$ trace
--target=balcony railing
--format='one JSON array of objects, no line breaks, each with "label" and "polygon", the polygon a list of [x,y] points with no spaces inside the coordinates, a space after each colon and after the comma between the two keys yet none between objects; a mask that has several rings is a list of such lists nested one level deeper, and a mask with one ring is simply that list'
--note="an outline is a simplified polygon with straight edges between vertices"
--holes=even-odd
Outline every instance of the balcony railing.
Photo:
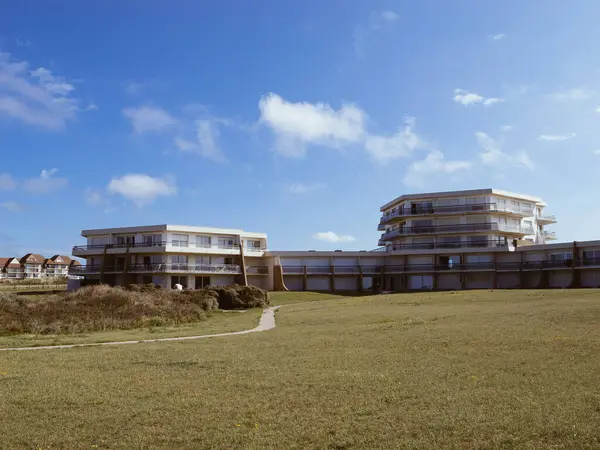
[{"label": "balcony railing", "polygon": [[[231,264],[173,264],[166,263],[162,264],[130,264],[127,268],[123,265],[104,266],[104,272],[108,273],[112,272],[143,273],[219,273],[236,274],[241,273],[240,266]],[[74,266],[70,268],[70,274],[100,273],[102,270],[101,265],[85,265],[80,266]]]},{"label": "balcony railing", "polygon": [[556,240],[557,238],[557,236],[555,232],[551,231],[544,231],[544,238],[547,240]]},{"label": "balcony railing", "polygon": [[556,222],[556,216],[554,215],[546,214],[542,214],[538,219],[539,222]]},{"label": "balcony railing", "polygon": [[502,224],[494,222],[481,222],[483,223],[469,224],[437,225],[431,225],[407,227],[398,228],[382,234],[380,241],[380,245],[396,237],[408,235],[437,234],[452,233],[484,232],[488,231],[492,232],[496,231],[510,233],[529,235],[534,233],[533,228],[514,225]]},{"label": "balcony railing", "polygon": [[416,250],[449,249],[472,248],[507,248],[509,243],[500,242],[493,240],[486,240],[484,241],[439,242],[421,243],[414,243],[394,244],[391,246],[392,251],[418,249]]},{"label": "balcony railing", "polygon": [[[239,249],[239,245],[235,244],[234,245],[216,244],[202,244],[177,241],[161,241],[159,242],[139,242],[127,244],[112,244],[90,245],[74,246],[72,251],[101,250],[115,248],[147,248],[173,246],[180,248],[186,248],[225,249]],[[264,251],[267,249],[246,248],[247,251]]]},{"label": "balcony railing", "polygon": [[529,208],[513,208],[509,206],[499,206],[495,203],[480,203],[457,205],[445,205],[426,207],[407,208],[399,209],[383,216],[380,220],[380,232],[382,225],[396,218],[439,214],[451,214],[477,212],[505,212],[523,216],[533,216],[533,209]]}]

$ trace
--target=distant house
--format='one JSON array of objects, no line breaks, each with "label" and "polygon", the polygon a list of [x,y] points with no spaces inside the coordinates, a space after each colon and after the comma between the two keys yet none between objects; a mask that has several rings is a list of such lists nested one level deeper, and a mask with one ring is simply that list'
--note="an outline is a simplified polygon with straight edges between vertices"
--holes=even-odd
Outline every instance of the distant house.
[{"label": "distant house", "polygon": [[65,255],[55,255],[50,258],[46,259],[44,263],[44,271],[46,277],[55,277],[68,276],[69,267],[75,265],[80,265],[79,262]]},{"label": "distant house", "polygon": [[24,275],[23,267],[17,258],[11,257],[6,258],[0,258],[0,279],[22,279]]},{"label": "distant house", "polygon": [[46,258],[38,254],[28,253],[20,259],[20,263],[24,270],[24,279],[38,279],[44,277],[44,265]]}]

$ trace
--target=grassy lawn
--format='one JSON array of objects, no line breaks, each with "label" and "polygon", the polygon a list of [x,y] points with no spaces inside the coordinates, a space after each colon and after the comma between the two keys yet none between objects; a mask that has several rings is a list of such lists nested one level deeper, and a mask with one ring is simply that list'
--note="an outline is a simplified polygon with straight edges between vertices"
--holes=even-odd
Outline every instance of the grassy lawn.
[{"label": "grassy lawn", "polygon": [[32,448],[347,449],[451,448],[544,449],[549,448],[600,449],[600,290],[556,291],[478,291],[345,297],[290,293],[275,296],[274,303],[289,303],[277,312],[277,328],[267,332],[197,341],[31,352],[0,353],[0,448]]},{"label": "grassy lawn", "polygon": [[0,348],[17,347],[43,346],[65,344],[77,344],[101,342],[139,340],[223,333],[251,329],[258,324],[262,309],[257,308],[243,312],[226,312],[216,311],[209,313],[207,319],[201,322],[184,324],[171,327],[155,327],[143,329],[121,330],[115,330],[83,334],[49,335],[34,335],[30,334],[6,336],[0,336]]}]

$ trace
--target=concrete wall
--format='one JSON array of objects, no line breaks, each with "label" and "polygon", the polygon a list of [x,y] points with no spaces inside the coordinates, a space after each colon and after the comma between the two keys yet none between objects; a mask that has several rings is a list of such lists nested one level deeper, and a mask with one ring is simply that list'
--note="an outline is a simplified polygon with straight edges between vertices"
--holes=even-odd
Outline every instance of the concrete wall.
[{"label": "concrete wall", "polygon": [[600,269],[585,269],[580,271],[581,283],[581,287],[596,288],[600,287]]},{"label": "concrete wall", "polygon": [[359,276],[346,276],[344,277],[338,276],[334,278],[334,285],[336,291],[359,291]]},{"label": "concrete wall", "polygon": [[572,270],[552,270],[548,272],[549,287],[554,288],[567,288],[571,284],[572,278]]},{"label": "concrete wall", "polygon": [[284,282],[286,287],[291,291],[302,291],[303,289],[303,276],[293,275],[284,275]]},{"label": "concrete wall", "polygon": [[520,274],[517,272],[497,272],[497,289],[516,289],[520,287]]},{"label": "concrete wall", "polygon": [[523,271],[523,284],[522,288],[527,289],[534,288],[538,288],[541,278],[541,270],[535,270],[533,271]]},{"label": "concrete wall", "polygon": [[461,281],[460,277],[461,277],[460,273],[442,273],[438,275],[437,289],[444,290],[461,290]]},{"label": "concrete wall", "polygon": [[258,287],[262,289],[268,290],[268,276],[254,275],[249,275],[248,274],[247,279],[249,285]]},{"label": "concrete wall", "polygon": [[331,291],[330,280],[329,276],[309,276],[307,280],[307,291]]},{"label": "concrete wall", "polygon": [[491,272],[477,273],[470,272],[465,274],[466,278],[466,289],[493,289],[493,277]]}]

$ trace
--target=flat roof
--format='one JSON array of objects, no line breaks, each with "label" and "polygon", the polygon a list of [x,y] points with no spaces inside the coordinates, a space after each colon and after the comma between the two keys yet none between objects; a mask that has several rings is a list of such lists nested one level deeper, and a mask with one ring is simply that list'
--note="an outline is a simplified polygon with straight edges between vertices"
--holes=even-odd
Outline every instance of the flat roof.
[{"label": "flat roof", "polygon": [[159,225],[152,225],[125,227],[94,229],[82,230],[81,235],[84,237],[111,234],[139,233],[152,232],[175,231],[173,232],[195,233],[217,234],[228,235],[239,235],[244,237],[267,238],[266,233],[249,232],[239,229],[220,228],[196,226],[178,225],[163,224]]},{"label": "flat roof", "polygon": [[390,207],[402,201],[419,199],[436,198],[483,195],[493,194],[526,200],[533,202],[542,206],[546,206],[542,199],[538,197],[523,194],[519,194],[492,188],[487,188],[483,189],[463,190],[412,194],[408,194],[402,195],[383,205],[380,209],[381,213]]}]

